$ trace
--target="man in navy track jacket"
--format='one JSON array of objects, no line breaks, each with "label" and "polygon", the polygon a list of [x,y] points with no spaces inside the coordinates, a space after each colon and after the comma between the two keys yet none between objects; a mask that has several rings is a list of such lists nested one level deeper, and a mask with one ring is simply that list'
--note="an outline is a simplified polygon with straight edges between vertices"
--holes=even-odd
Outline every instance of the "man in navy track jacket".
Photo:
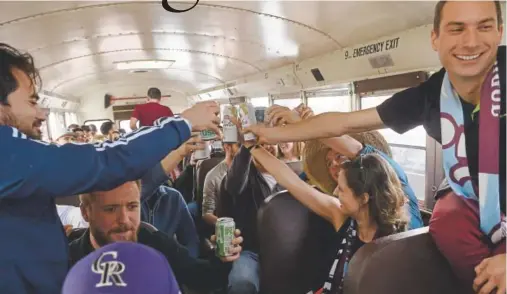
[{"label": "man in navy track jacket", "polygon": [[101,190],[110,190],[125,182],[139,179],[171,151],[187,140],[193,130],[211,129],[217,131],[219,107],[213,102],[200,103],[182,113],[180,118],[161,118],[151,127],[145,127],[123,137],[119,141],[93,145],[83,144],[52,145],[38,140],[41,136],[40,127],[46,116],[37,104],[38,98],[35,85],[39,78],[30,55],[22,53],[8,45],[0,43],[0,293],[33,293],[54,294],[59,293],[69,267],[67,240],[57,213],[54,198]]}]

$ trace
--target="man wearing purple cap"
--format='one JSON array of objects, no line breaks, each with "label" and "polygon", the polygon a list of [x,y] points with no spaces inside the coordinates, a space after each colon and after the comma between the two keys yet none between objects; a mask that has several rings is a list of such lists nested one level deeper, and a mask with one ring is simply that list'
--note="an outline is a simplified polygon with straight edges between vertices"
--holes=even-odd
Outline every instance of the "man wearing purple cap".
[{"label": "man wearing purple cap", "polygon": [[127,241],[140,243],[155,249],[163,254],[170,264],[179,283],[197,291],[209,291],[221,288],[226,285],[231,266],[230,262],[237,260],[241,251],[242,237],[239,237],[239,231],[235,232],[238,237],[232,241],[236,245],[232,250],[231,255],[220,259],[216,258],[209,260],[201,260],[193,257],[189,251],[172,237],[160,231],[141,225],[140,204],[140,195],[139,188],[135,182],[127,182],[112,190],[106,191],[101,191],[80,195],[80,206],[83,219],[89,223],[89,227],[82,236],[70,243],[70,261],[71,265],[84,258],[89,254],[109,244],[120,241]]},{"label": "man wearing purple cap", "polygon": [[66,278],[63,287],[62,294],[93,294],[97,293],[118,294],[122,293],[129,294],[141,293],[144,294],[181,294],[180,290],[171,268],[166,259],[161,253],[151,248],[144,245],[130,242],[117,242],[98,249],[81,260],[71,269]]}]

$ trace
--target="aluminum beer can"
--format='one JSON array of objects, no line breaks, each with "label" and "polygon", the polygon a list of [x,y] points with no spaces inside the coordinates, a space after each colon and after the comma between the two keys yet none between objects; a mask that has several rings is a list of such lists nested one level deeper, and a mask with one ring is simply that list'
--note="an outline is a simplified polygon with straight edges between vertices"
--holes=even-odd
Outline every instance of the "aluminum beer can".
[{"label": "aluminum beer can", "polygon": [[234,231],[235,233],[235,223],[233,218],[222,217],[218,219],[216,223],[216,233],[215,231],[216,239],[216,255],[219,257],[225,257],[233,255],[229,252],[234,246],[232,242],[235,236]]},{"label": "aluminum beer can", "polygon": [[229,105],[224,105],[223,104],[221,113],[222,113],[223,136],[223,142],[228,143],[234,143],[238,142],[238,131],[236,125],[232,122],[230,118],[232,117],[236,118],[238,117],[237,112],[238,112],[235,106]]},{"label": "aluminum beer can", "polygon": [[210,130],[204,130],[200,132],[201,137],[203,141],[209,141],[214,140],[218,137],[216,133]]},{"label": "aluminum beer can", "polygon": [[204,149],[202,150],[195,150],[194,155],[194,159],[196,160],[200,160],[209,159],[211,156],[211,146],[210,141],[204,141]]},{"label": "aluminum beer can", "polygon": [[[241,103],[239,106],[239,118],[241,122],[242,126],[242,128],[245,128],[256,124],[257,123],[255,114],[255,110],[254,106],[250,103]],[[251,133],[245,133],[244,136],[244,140],[247,141],[251,141],[256,140],[256,138],[255,134]]]}]

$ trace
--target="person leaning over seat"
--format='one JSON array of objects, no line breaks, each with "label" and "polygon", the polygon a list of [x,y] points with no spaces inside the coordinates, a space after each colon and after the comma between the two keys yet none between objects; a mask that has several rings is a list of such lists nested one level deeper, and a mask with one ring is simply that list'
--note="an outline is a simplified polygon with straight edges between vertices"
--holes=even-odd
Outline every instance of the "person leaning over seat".
[{"label": "person leaning over seat", "polygon": [[41,141],[41,125],[45,118],[45,114],[38,105],[38,96],[36,86],[40,79],[32,57],[4,43],[0,43],[0,128],[0,234],[2,238],[0,245],[0,293],[29,293],[50,294],[59,293],[68,269],[67,243],[54,203],[54,198],[75,195],[96,190],[108,190],[128,181],[137,179],[158,163],[164,156],[189,138],[192,130],[198,131],[208,129],[217,130],[219,108],[216,102],[199,103],[183,112],[179,118],[162,118],[152,127],[143,128],[124,137],[118,141],[101,144],[67,144],[60,146]]},{"label": "person leaning over seat", "polygon": [[507,228],[505,217],[506,199],[506,100],[506,53],[505,46],[500,46],[504,29],[500,1],[441,1],[436,4],[433,29],[431,35],[431,45],[438,54],[443,68],[418,86],[401,91],[375,108],[347,113],[325,113],[301,122],[282,127],[270,128],[262,126],[253,126],[244,130],[256,134],[265,142],[274,143],[326,138],[388,127],[400,134],[423,124],[428,134],[443,146],[443,162],[446,179],[449,185],[439,192],[430,222],[429,230],[437,246],[449,262],[454,272],[470,292],[489,293],[495,289],[502,294],[506,289],[506,251],[505,240]]},{"label": "person leaning over seat", "polygon": [[334,251],[330,253],[329,272],[328,276],[322,277],[322,283],[315,293],[342,293],[343,278],[346,273],[348,263],[356,251],[364,244],[372,241],[377,238],[404,231],[406,230],[408,219],[404,207],[404,194],[400,183],[396,174],[389,164],[379,154],[372,154],[362,155],[353,160],[342,163],[338,176],[338,184],[333,194],[338,197],[331,197],[315,189],[301,179],[285,164],[259,146],[254,146],[251,151],[253,158],[261,164],[269,173],[273,175],[279,184],[284,187],[299,201],[311,210],[331,223],[336,231]]}]

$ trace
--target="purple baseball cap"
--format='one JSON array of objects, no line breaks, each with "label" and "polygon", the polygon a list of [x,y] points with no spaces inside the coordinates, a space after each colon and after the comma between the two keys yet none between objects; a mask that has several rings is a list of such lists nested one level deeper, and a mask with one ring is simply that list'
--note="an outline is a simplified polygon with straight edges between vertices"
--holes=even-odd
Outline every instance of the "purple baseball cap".
[{"label": "purple baseball cap", "polygon": [[94,294],[98,293],[117,294],[181,294],[178,284],[170,267],[165,257],[159,252],[151,248],[144,245],[132,242],[117,242],[100,248],[89,254],[74,265],[69,272],[65,280],[63,287],[62,294]]}]

